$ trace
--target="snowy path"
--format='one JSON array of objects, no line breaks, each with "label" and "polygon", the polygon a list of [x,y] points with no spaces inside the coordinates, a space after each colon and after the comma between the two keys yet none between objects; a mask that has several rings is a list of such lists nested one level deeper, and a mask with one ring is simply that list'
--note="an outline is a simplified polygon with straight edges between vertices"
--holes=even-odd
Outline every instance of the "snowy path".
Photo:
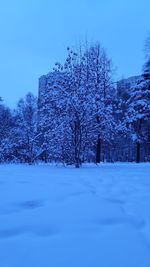
[{"label": "snowy path", "polygon": [[47,166],[30,166],[8,165],[0,165],[0,267],[150,267],[150,164],[104,164],[98,167],[96,166],[86,166],[81,169]]}]

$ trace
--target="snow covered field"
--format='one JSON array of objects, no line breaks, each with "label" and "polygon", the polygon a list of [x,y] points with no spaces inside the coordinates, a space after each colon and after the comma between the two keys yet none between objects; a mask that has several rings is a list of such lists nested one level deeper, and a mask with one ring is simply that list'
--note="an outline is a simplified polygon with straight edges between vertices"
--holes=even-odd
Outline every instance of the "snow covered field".
[{"label": "snow covered field", "polygon": [[99,166],[85,166],[80,169],[50,166],[46,166],[0,165],[0,267],[150,267],[150,164],[103,164]]}]

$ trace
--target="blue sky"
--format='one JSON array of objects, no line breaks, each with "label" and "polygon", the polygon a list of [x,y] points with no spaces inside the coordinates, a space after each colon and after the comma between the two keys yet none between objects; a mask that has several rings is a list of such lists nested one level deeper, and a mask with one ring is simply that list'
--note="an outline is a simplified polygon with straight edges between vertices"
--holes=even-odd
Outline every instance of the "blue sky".
[{"label": "blue sky", "polygon": [[106,48],[108,55],[112,58],[114,66],[117,67],[117,77],[127,77],[131,75],[138,75],[141,71],[144,60],[143,48],[145,39],[150,31],[150,21],[149,16],[150,4],[150,0],[75,0],[5,0],[0,2],[0,78],[1,82],[0,91],[0,95],[4,99],[5,103],[13,107],[19,98],[23,96],[30,91],[37,95],[38,89],[38,79],[40,75],[45,74],[50,71],[56,61],[63,61],[67,46],[73,46],[86,37],[90,42],[99,41]]}]

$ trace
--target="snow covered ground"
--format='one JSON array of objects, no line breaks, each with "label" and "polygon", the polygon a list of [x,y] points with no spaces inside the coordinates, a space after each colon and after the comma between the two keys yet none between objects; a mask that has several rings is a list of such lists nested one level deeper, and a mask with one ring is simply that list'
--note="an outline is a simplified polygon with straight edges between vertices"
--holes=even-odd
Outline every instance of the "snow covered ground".
[{"label": "snow covered ground", "polygon": [[41,165],[40,166],[8,165],[0,165],[0,267],[150,267],[150,164],[103,164],[99,166],[85,166],[80,169]]}]

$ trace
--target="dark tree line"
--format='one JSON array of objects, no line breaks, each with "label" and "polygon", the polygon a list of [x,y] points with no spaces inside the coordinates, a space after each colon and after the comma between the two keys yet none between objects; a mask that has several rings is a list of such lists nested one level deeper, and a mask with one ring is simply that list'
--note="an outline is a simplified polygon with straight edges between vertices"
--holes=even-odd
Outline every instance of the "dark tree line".
[{"label": "dark tree line", "polygon": [[89,46],[87,45],[77,51],[68,48],[66,60],[63,64],[56,63],[52,72],[40,78],[39,95],[38,99],[29,92],[25,98],[20,100],[15,110],[11,110],[3,104],[2,100],[0,100],[0,162],[18,162],[31,164],[37,161],[54,162],[60,162],[66,164],[73,164],[78,168],[85,162],[92,162],[99,163],[102,161],[112,162],[119,161],[150,161],[150,59],[147,57],[141,77],[133,87],[125,88],[122,85],[117,87],[113,80],[113,73],[111,61],[99,44]]}]

